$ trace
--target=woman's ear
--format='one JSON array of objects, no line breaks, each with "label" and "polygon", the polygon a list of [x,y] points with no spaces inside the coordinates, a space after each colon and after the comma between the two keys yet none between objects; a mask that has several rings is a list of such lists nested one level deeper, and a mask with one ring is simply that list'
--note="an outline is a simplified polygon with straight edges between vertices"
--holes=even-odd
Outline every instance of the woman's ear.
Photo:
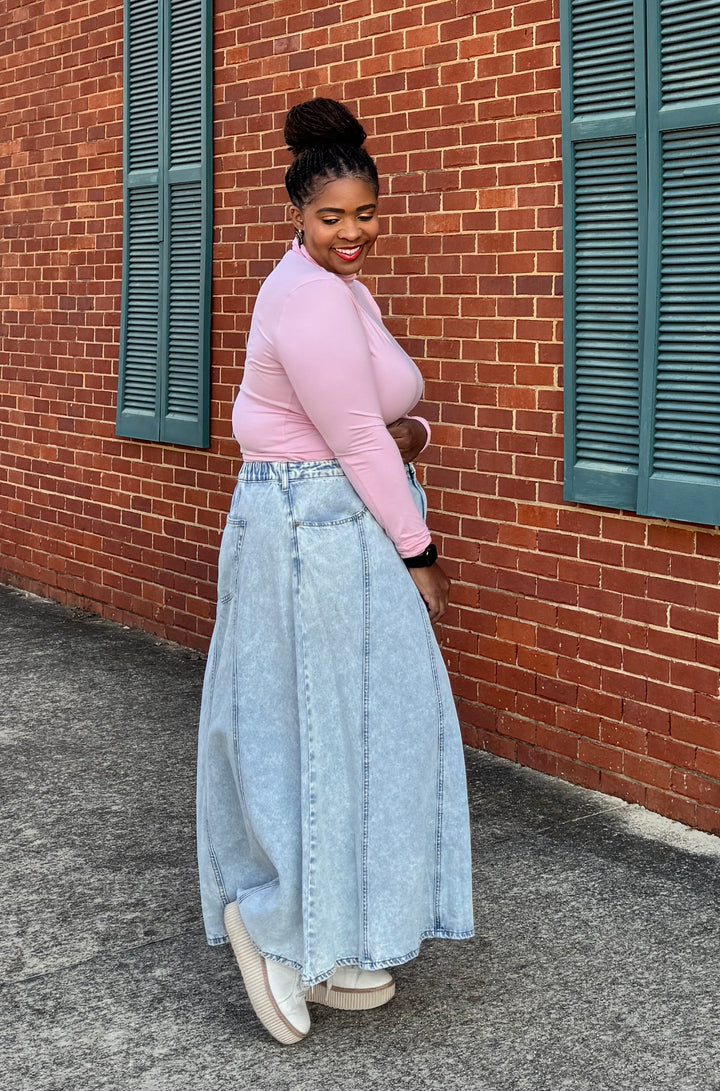
[{"label": "woman's ear", "polygon": [[303,228],[303,214],[296,206],[290,205],[288,209],[291,222],[296,231],[302,232]]}]

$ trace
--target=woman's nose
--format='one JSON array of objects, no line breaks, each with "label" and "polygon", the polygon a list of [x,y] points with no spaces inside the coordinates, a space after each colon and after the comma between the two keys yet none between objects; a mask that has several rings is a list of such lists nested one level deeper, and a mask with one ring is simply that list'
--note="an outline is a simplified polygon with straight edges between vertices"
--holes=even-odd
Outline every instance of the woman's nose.
[{"label": "woman's nose", "polygon": [[342,237],[351,241],[357,239],[361,236],[361,226],[354,220],[346,220],[341,224],[340,233]]}]

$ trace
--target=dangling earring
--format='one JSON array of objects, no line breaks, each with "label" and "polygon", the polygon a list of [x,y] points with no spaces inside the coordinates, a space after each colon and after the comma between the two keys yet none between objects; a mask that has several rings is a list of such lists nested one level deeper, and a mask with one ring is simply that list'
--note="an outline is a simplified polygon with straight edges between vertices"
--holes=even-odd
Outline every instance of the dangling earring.
[{"label": "dangling earring", "polygon": [[295,227],[295,237],[300,247],[304,244],[304,229]]}]

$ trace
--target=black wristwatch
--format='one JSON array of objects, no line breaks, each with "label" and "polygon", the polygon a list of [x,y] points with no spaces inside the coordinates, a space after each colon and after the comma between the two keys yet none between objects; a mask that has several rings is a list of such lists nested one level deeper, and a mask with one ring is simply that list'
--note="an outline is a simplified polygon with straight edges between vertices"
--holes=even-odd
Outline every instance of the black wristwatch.
[{"label": "black wristwatch", "polygon": [[432,566],[438,559],[438,554],[436,546],[431,543],[421,554],[411,557],[403,558],[404,564],[409,568],[420,568]]}]

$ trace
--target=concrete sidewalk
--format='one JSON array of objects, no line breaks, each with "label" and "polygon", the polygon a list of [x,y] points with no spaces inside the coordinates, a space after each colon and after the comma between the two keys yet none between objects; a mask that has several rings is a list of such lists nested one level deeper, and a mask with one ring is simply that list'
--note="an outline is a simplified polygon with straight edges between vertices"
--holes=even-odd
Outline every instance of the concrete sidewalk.
[{"label": "concrete sidewalk", "polygon": [[496,1091],[720,1091],[720,841],[626,804],[548,778],[476,751],[467,750],[475,851],[477,939],[469,943],[427,942],[417,960],[397,969],[397,998],[387,1008],[360,1015],[313,1007],[313,1031],[303,1044],[283,1048],[266,1035],[250,1010],[229,948],[207,948],[200,921],[194,859],[194,749],[203,664],[198,655],[75,611],[0,586],[0,780],[2,829],[0,975],[0,1084],[2,1091],[204,1091],[228,1085],[239,1091],[345,1091],[373,1089]]}]

